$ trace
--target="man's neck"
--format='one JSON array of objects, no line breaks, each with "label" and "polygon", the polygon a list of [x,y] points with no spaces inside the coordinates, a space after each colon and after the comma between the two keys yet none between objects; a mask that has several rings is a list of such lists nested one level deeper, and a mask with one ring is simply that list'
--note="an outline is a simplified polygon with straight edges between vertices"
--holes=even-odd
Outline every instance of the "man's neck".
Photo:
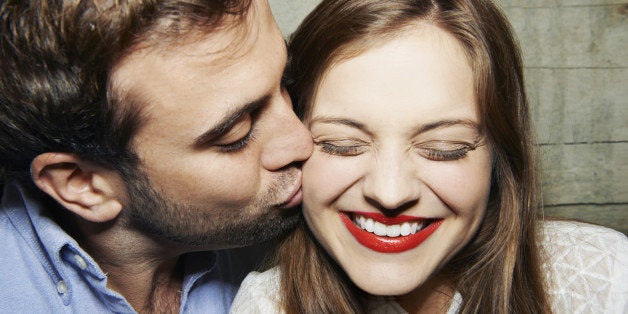
[{"label": "man's neck", "polygon": [[[179,312],[183,277],[183,252],[174,247],[170,247],[136,231],[130,230],[118,221],[107,225],[87,223],[76,219],[67,219],[64,227],[92,257],[107,276],[107,287],[121,294],[137,312],[142,313],[164,312],[173,313]],[[68,220],[74,223],[67,224]]]},{"label": "man's neck", "polygon": [[140,264],[136,262],[125,265],[111,265],[104,262],[101,266],[107,274],[108,280],[107,287],[123,295],[138,313],[152,313],[161,312],[174,313],[179,312],[181,292],[183,280],[183,258],[179,257],[171,260],[156,262],[156,261]]}]

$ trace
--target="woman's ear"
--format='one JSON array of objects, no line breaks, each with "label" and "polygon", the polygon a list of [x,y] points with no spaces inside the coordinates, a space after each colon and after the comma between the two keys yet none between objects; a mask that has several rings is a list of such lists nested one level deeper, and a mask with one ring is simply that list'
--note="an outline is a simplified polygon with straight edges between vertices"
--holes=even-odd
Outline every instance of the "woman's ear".
[{"label": "woman's ear", "polygon": [[64,207],[87,221],[99,223],[111,221],[119,215],[123,207],[121,201],[125,196],[124,186],[118,174],[112,170],[92,162],[85,161],[73,154],[67,153],[44,153],[37,156],[31,164],[31,175],[34,182],[39,188],[53,198]]}]

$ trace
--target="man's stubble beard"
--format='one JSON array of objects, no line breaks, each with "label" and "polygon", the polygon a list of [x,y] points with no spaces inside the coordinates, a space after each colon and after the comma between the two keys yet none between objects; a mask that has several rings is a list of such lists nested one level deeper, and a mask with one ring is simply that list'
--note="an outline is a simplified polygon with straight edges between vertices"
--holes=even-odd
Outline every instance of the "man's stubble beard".
[{"label": "man's stubble beard", "polygon": [[272,208],[276,203],[275,194],[284,189],[289,173],[283,174],[278,183],[271,187],[264,196],[244,208],[216,209],[199,208],[186,204],[181,204],[167,198],[152,185],[149,178],[140,170],[136,169],[124,175],[127,185],[128,203],[123,210],[123,216],[128,227],[157,239],[164,240],[187,250],[210,250],[240,247],[264,242],[281,236],[285,234],[296,226],[299,218],[299,209],[282,209]]}]

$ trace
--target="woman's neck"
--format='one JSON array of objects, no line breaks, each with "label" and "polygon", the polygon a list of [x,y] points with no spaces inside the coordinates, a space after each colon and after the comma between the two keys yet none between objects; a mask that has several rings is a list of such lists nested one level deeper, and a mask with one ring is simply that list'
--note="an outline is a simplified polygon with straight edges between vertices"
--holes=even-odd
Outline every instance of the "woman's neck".
[{"label": "woman's neck", "polygon": [[455,290],[450,280],[440,277],[433,277],[416,289],[405,295],[398,297],[397,301],[407,312],[412,314],[425,313],[446,313],[451,305],[455,294]]}]

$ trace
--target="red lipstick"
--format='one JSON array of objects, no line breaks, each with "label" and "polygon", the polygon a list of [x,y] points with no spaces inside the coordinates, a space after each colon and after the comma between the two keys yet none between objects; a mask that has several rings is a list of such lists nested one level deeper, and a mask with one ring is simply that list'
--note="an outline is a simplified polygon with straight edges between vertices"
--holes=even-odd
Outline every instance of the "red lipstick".
[{"label": "red lipstick", "polygon": [[[362,229],[355,225],[347,213],[339,212],[341,218],[346,227],[359,243],[372,250],[383,253],[397,253],[406,251],[414,248],[420,245],[426,239],[437,230],[441,223],[442,219],[434,221],[426,227],[414,234],[406,236],[393,237],[379,236]],[[356,213],[388,225],[412,221],[416,221],[417,217],[406,216],[388,217],[380,214],[370,213]]]}]

